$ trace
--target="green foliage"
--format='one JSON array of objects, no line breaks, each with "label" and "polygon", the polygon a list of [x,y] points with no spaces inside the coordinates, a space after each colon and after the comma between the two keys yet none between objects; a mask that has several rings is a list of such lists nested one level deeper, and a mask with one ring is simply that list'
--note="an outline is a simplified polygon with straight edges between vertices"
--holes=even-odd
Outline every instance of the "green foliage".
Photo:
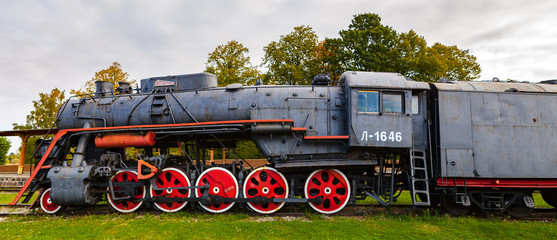
[{"label": "green foliage", "polygon": [[[25,124],[21,124],[13,123],[14,130],[39,129],[48,129],[52,127],[56,120],[57,116],[57,112],[64,102],[65,98],[65,91],[61,91],[56,88],[49,93],[39,93],[40,100],[33,101],[34,108],[26,118],[27,120]],[[30,136],[27,141],[27,145],[25,153],[25,163],[32,163],[32,155],[34,151],[34,147],[35,143],[39,138],[38,136]]]},{"label": "green foliage", "polygon": [[468,50],[462,50],[455,46],[447,46],[437,43],[429,47],[423,36],[419,35],[412,30],[407,33],[398,33],[392,28],[381,23],[381,18],[377,14],[367,13],[355,15],[347,30],[339,31],[340,38],[326,39],[324,47],[333,53],[322,58],[330,67],[332,72],[339,72],[353,70],[387,72],[397,72],[418,81],[436,81],[442,78],[453,80],[470,80],[479,77],[481,70],[475,56],[471,55]]},{"label": "green foliage", "polygon": [[113,62],[112,65],[105,69],[103,69],[95,73],[94,77],[83,85],[82,88],[77,90],[73,89],[69,93],[76,95],[82,95],[90,93],[94,93],[96,91],[96,87],[95,82],[98,81],[106,81],[114,83],[114,91],[118,85],[118,82],[125,81],[123,82],[128,82],[131,84],[136,84],[136,80],[128,80],[129,73],[123,71],[121,65],[117,62]]},{"label": "green foliage", "polygon": [[23,126],[15,123],[13,124],[14,130],[35,129],[44,129],[52,127],[56,120],[57,112],[60,107],[64,102],[65,98],[65,91],[61,91],[56,88],[49,93],[39,93],[39,100],[33,101],[33,109],[30,113],[26,118],[26,122]]},{"label": "green foliage", "polygon": [[478,78],[481,71],[480,66],[476,61],[476,57],[469,54],[469,50],[462,50],[457,48],[457,46],[446,46],[436,42],[434,45],[428,48],[427,55],[424,62],[429,62],[431,67],[422,69],[422,75],[418,75],[416,79],[424,81],[427,79],[437,79],[446,78],[452,80],[464,80],[469,81]]},{"label": "green foliage", "polygon": [[11,142],[5,137],[0,137],[0,165],[5,165],[7,162],[7,158],[8,158],[7,154],[11,146]]},{"label": "green foliage", "polygon": [[348,30],[342,30],[339,32],[340,38],[332,41],[331,45],[337,45],[336,50],[340,50],[337,54],[338,59],[345,69],[350,70],[381,71],[382,72],[394,72],[396,69],[395,61],[398,55],[396,50],[397,38],[397,34],[395,30],[390,27],[381,24],[381,18],[375,14],[361,14],[356,15],[349,26]]},{"label": "green foliage", "polygon": [[[228,150],[234,154],[236,155],[234,156],[238,158],[249,159],[265,159],[265,157],[256,146],[252,141],[242,141],[236,143],[236,147],[233,149]],[[222,151],[220,148],[216,148],[215,150],[214,148],[214,158],[215,160],[222,159]],[[232,157],[227,151],[226,155],[227,159],[232,159]]]},{"label": "green foliage", "polygon": [[245,159],[265,159],[264,155],[259,150],[252,141],[245,141],[241,142],[238,142],[236,148],[234,149],[236,153]]},{"label": "green foliage", "polygon": [[259,72],[255,67],[251,66],[250,57],[246,55],[249,53],[249,49],[245,47],[240,43],[234,40],[224,45],[219,45],[214,51],[210,53],[206,65],[206,72],[215,74],[217,77],[219,86],[226,86],[232,83],[241,83],[245,85],[253,85],[260,76]]},{"label": "green foliage", "polygon": [[10,153],[7,158],[7,163],[18,163],[20,158],[20,154],[19,153],[15,154],[17,153]]},{"label": "green foliage", "polygon": [[265,54],[262,65],[268,69],[265,78],[267,83],[281,84],[302,85],[310,84],[313,77],[321,72],[322,68],[322,61],[319,52],[318,36],[314,32],[311,27],[302,25],[294,28],[292,32],[286,35],[281,35],[278,42],[274,41],[264,47]]}]

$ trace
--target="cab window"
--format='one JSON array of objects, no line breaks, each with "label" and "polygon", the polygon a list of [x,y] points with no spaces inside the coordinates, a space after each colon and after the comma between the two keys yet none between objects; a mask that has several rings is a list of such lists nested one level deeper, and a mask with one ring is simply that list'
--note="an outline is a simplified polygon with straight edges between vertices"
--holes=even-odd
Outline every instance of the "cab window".
[{"label": "cab window", "polygon": [[368,112],[375,113],[379,112],[379,92],[377,91],[358,91],[358,112]]},{"label": "cab window", "polygon": [[390,113],[402,113],[403,109],[403,103],[404,95],[401,93],[385,93],[387,92],[383,93],[383,112]]}]

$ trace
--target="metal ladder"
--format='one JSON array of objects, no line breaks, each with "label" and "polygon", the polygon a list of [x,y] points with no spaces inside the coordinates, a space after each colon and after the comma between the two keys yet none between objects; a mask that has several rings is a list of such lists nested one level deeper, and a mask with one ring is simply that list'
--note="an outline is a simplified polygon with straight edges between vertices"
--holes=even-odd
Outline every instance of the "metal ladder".
[{"label": "metal ladder", "polygon": [[[24,204],[29,202],[33,196],[36,191],[39,191],[42,186],[41,185],[46,179],[48,173],[52,165],[59,159],[63,152],[63,148],[69,139],[64,137],[64,138],[55,142],[53,148],[48,156],[44,157],[35,167],[33,173],[22,188],[14,200],[10,205],[14,205],[18,203],[21,199],[23,199],[22,203]],[[33,205],[38,203],[38,198],[34,201]]]},{"label": "metal ladder", "polygon": [[[454,184],[454,194],[455,202],[464,206],[469,206],[471,205],[470,200],[467,194],[466,181],[466,179],[463,179],[464,182],[463,191],[459,191],[459,188],[456,181],[456,178],[453,178]],[[498,199],[501,200],[502,202],[502,199]]]},{"label": "metal ladder", "polygon": [[[412,151],[410,162],[411,166],[411,186],[412,200],[414,205],[419,206],[430,206],[429,182],[428,175],[427,164],[426,159],[425,152],[421,151]],[[420,198],[418,200],[418,194],[420,194]]]}]

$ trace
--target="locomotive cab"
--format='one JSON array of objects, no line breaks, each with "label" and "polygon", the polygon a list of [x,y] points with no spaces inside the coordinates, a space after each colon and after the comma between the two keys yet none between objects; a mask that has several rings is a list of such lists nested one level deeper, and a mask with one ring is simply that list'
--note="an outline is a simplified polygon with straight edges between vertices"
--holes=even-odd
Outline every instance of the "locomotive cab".
[{"label": "locomotive cab", "polygon": [[[424,141],[420,139],[414,139],[414,124],[420,125],[422,129],[426,111],[419,111],[425,107],[424,91],[429,89],[428,84],[409,80],[399,74],[393,73],[353,72],[343,74],[340,81],[344,83],[345,93],[349,102],[348,125],[349,147],[372,147],[392,149],[408,149],[413,148],[414,142],[419,142],[423,145]],[[418,134],[423,139],[425,134]]]}]

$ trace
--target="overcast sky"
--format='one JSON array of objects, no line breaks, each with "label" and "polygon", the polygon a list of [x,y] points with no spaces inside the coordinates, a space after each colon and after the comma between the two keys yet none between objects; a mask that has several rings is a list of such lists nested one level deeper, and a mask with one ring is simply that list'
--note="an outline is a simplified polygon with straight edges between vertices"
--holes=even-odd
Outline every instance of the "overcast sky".
[{"label": "overcast sky", "polygon": [[[32,101],[38,99],[38,92],[50,92],[54,87],[63,90],[77,89],[97,71],[106,67],[117,60],[133,80],[157,76],[203,72],[208,53],[230,40],[237,40],[250,50],[253,65],[260,65],[264,46],[293,30],[295,26],[310,25],[321,39],[338,37],[338,31],[347,28],[354,14],[370,12],[380,14],[383,23],[392,27],[400,33],[413,29],[427,40],[429,46],[436,42],[470,50],[482,67],[481,79],[508,78],[524,81],[537,81],[557,78],[557,1],[485,0],[466,1],[442,0],[347,0],[339,1],[327,0],[305,1],[266,0],[148,1],[131,0],[127,1],[0,1],[0,81],[2,85],[0,97],[0,130],[12,130],[12,123],[25,123],[25,117],[32,109]],[[14,144],[20,146],[18,139],[10,138]]]}]

